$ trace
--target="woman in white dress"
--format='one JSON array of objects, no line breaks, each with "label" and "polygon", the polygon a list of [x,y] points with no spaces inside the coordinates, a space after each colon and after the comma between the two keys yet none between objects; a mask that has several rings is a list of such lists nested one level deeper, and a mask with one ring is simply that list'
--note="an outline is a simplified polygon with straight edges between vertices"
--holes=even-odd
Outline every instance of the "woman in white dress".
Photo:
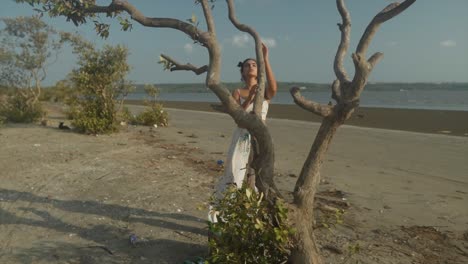
[{"label": "woman in white dress", "polygon": [[[222,198],[223,191],[231,184],[235,184],[239,188],[241,188],[246,175],[248,162],[251,149],[251,137],[249,132],[245,129],[237,127],[234,131],[231,144],[228,151],[225,166],[225,170],[218,183],[215,188],[215,194],[218,199]],[[257,78],[257,63],[255,59],[248,58],[239,64],[242,80],[244,83],[244,87],[235,90],[231,93],[234,98],[246,111],[250,112],[253,108],[253,104],[258,85]],[[268,49],[262,42],[262,48],[265,64],[265,71],[267,83],[265,89],[265,100],[262,106],[262,120],[265,121],[270,100],[275,96],[277,89],[277,84],[269,62]]]}]

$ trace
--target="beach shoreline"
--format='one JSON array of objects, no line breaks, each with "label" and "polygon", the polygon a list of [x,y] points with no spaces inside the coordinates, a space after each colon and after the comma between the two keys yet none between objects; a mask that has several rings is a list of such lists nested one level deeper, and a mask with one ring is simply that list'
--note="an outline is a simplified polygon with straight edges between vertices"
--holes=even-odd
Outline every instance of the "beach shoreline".
[{"label": "beach shoreline", "polygon": [[[355,112],[350,119],[346,121],[345,125],[373,128],[408,131],[413,132],[437,134],[443,134],[455,136],[468,136],[468,111],[442,110],[411,109],[389,108],[379,108],[359,107]],[[272,104],[268,113],[269,118],[285,119],[294,120],[316,122],[320,122],[320,118],[312,113],[302,109],[298,105]],[[170,108],[210,112],[222,112],[222,107],[221,103],[203,102],[169,101],[161,101],[165,108]],[[138,100],[127,100],[125,104],[134,105],[142,105],[144,101]]]}]

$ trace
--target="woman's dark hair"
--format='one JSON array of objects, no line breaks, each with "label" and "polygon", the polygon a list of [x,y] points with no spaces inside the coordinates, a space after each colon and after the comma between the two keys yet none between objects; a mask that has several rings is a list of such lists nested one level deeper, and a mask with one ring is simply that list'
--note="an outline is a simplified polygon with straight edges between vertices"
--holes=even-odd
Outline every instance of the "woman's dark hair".
[{"label": "woman's dark hair", "polygon": [[243,71],[243,67],[246,62],[251,60],[255,62],[256,62],[256,59],[250,58],[248,58],[243,61],[238,63],[238,65],[237,65],[240,69],[241,76],[241,80],[243,81],[243,77],[242,75]]}]

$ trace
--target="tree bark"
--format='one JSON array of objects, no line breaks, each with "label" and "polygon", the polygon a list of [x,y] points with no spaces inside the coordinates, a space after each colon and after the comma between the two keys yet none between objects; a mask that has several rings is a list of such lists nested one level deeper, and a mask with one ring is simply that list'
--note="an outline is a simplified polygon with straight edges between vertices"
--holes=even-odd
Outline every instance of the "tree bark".
[{"label": "tree bark", "polygon": [[295,224],[298,232],[297,235],[298,243],[291,256],[293,263],[311,263],[318,264],[322,262],[313,231],[313,218],[314,214],[313,210],[314,199],[320,180],[320,171],[324,157],[328,149],[330,143],[338,128],[341,123],[337,117],[333,115],[328,117],[324,118],[307,158],[295,187],[294,194],[294,203],[297,208],[293,215]]}]

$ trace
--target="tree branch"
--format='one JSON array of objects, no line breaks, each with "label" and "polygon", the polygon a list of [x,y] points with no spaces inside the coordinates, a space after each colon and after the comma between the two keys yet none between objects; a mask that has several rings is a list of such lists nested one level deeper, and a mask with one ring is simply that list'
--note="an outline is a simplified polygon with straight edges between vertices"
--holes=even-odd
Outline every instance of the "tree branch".
[{"label": "tree branch", "polygon": [[177,19],[169,18],[153,18],[147,17],[135,7],[126,0],[113,0],[109,6],[91,6],[83,10],[84,13],[109,13],[123,11],[127,12],[131,17],[134,20],[138,22],[142,25],[148,27],[168,28],[172,28],[183,32],[189,36],[194,40],[198,41],[204,45],[208,44],[209,33],[201,31],[195,26],[191,24]]},{"label": "tree branch", "polygon": [[342,101],[341,84],[339,80],[335,80],[332,85],[332,98],[338,103],[340,103]]},{"label": "tree branch", "polygon": [[257,116],[261,116],[262,107],[264,99],[265,91],[265,79],[264,75],[265,69],[265,65],[263,56],[261,43],[261,39],[258,33],[252,28],[247,25],[240,23],[237,19],[235,14],[235,10],[233,0],[226,0],[228,6],[229,18],[233,25],[240,31],[245,32],[249,34],[254,38],[255,42],[257,63],[258,67],[258,76],[257,74],[258,82],[258,89],[255,97],[254,106],[254,111]]},{"label": "tree branch", "polygon": [[300,94],[300,88],[298,87],[291,87],[290,92],[293,98],[294,98],[294,102],[302,108],[309,111],[314,113],[322,117],[326,117],[332,114],[332,107],[327,105],[323,105],[306,99]]},{"label": "tree branch", "polygon": [[378,61],[383,57],[383,53],[376,53],[367,60],[366,58],[367,50],[373,38],[381,24],[401,13],[414,3],[417,0],[406,0],[402,3],[393,3],[389,5],[376,15],[367,27],[360,40],[355,53],[352,54],[352,58],[355,66],[355,74],[352,83],[352,90],[349,94],[347,100],[354,100],[358,99],[367,82],[368,76]]},{"label": "tree branch", "polygon": [[208,32],[211,34],[215,34],[215,25],[213,17],[211,13],[211,8],[210,8],[207,0],[202,0],[201,3],[207,25]]},{"label": "tree branch", "polygon": [[335,74],[340,82],[345,83],[343,82],[349,81],[346,71],[343,66],[343,59],[346,54],[349,47],[350,37],[351,22],[350,15],[344,3],[344,0],[336,0],[338,10],[342,18],[342,23],[338,25],[341,32],[341,39],[335,58],[334,64],[334,68]]},{"label": "tree branch", "polygon": [[377,31],[380,25],[390,19],[396,16],[405,10],[417,0],[406,0],[402,3],[396,2],[389,5],[385,8],[378,14],[375,16],[366,29],[362,37],[359,42],[358,46],[355,52],[364,56],[366,55],[368,47],[373,37]]},{"label": "tree branch", "polygon": [[182,64],[178,62],[172,58],[166,55],[162,54],[160,56],[164,58],[166,60],[170,62],[172,66],[171,65],[170,71],[178,71],[182,70],[187,71],[192,71],[196,74],[199,75],[208,71],[208,67],[209,66],[205,65],[201,67],[197,67],[189,63],[185,64]]},{"label": "tree branch", "polygon": [[368,63],[370,64],[371,68],[374,68],[377,63],[381,60],[382,60],[384,55],[382,54],[384,53],[377,52],[375,53],[368,59]]}]

